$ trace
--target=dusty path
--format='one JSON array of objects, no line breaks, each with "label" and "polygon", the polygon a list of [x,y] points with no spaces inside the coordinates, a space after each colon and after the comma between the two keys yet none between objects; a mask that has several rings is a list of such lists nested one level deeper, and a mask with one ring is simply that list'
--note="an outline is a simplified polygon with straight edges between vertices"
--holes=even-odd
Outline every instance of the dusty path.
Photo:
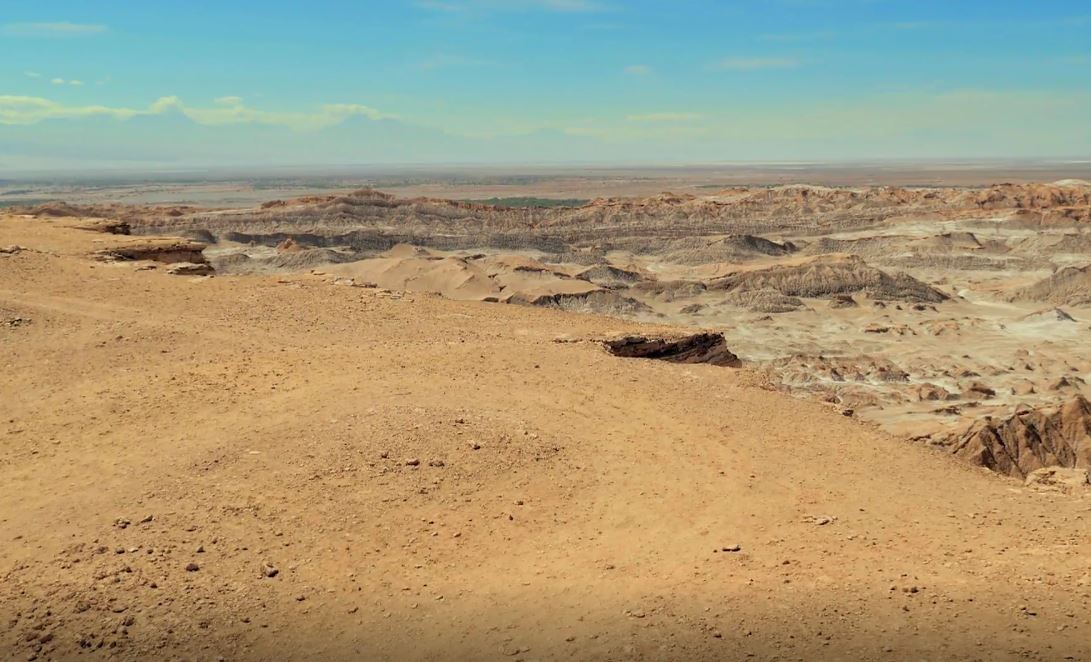
[{"label": "dusty path", "polygon": [[1086,659],[1091,656],[1091,498],[1030,493],[1018,484],[882,435],[829,409],[748,386],[731,369],[616,359],[589,343],[553,341],[600,337],[635,325],[615,320],[513,306],[461,303],[416,294],[395,300],[305,276],[193,279],[89,261],[85,255],[110,237],[68,229],[59,221],[0,218],[0,244],[29,248],[0,261],[0,657],[54,659],[83,656],[254,659],[672,658]]}]

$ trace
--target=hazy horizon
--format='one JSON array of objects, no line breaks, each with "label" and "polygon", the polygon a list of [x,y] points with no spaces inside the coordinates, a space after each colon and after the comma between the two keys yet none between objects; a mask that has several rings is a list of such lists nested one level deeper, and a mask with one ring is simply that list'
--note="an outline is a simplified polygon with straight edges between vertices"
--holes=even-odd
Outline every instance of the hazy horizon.
[{"label": "hazy horizon", "polygon": [[580,163],[652,164],[903,159],[1090,158],[1091,149],[1091,49],[1086,38],[1091,11],[1077,0],[1026,2],[867,0],[680,1],[554,0],[409,0],[354,6],[328,1],[297,7],[285,2],[226,6],[108,5],[59,0],[48,5],[16,4],[0,20],[0,41],[7,55],[0,65],[0,169],[45,171],[88,168],[162,168],[251,165]]}]

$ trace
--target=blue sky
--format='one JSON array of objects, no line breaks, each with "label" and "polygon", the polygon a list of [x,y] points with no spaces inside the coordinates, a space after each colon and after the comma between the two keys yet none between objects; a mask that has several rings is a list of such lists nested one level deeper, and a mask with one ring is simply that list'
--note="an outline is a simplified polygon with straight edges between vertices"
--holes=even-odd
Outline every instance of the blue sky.
[{"label": "blue sky", "polygon": [[125,2],[54,0],[46,2],[6,2],[0,22],[0,170],[102,166],[521,162],[674,163],[915,158],[1091,157],[1091,4],[1084,0],[429,0],[211,2]]}]

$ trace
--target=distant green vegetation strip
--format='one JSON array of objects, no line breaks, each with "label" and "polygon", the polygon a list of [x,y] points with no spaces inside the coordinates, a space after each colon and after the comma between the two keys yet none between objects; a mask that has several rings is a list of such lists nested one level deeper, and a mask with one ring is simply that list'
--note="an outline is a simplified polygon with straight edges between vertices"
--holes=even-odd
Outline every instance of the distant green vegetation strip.
[{"label": "distant green vegetation strip", "polygon": [[585,199],[560,199],[529,197],[518,197],[498,198],[497,197],[486,199],[474,199],[464,200],[468,202],[502,207],[539,208],[564,207],[577,207],[585,204],[589,201]]}]

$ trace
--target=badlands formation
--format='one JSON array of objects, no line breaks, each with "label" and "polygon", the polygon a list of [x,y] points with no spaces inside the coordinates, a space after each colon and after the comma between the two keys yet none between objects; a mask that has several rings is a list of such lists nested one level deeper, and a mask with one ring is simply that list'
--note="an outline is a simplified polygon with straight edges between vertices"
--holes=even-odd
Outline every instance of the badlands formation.
[{"label": "badlands formation", "polygon": [[245,209],[50,203],[0,216],[0,426],[0,653],[11,658],[367,659],[1086,659],[1091,657],[1091,490],[1086,483],[1091,451],[1091,186],[1079,181],[970,188],[732,188],[709,194],[600,199],[576,207],[514,208],[426,198],[404,199],[376,191],[276,201]]},{"label": "badlands formation", "polygon": [[[435,294],[457,300],[537,305],[722,332],[731,351],[772,387],[828,403],[901,435],[1021,479],[1046,466],[1084,467],[1091,461],[1091,421],[1081,412],[1091,368],[1091,186],[1077,179],[1049,184],[1012,184],[978,188],[827,188],[801,185],[727,189],[711,194],[598,199],[578,207],[510,208],[428,198],[405,199],[365,188],[352,194],[279,200],[244,209],[45,206],[36,213],[103,216],[123,223],[134,235],[173,235],[209,245],[191,273],[209,270],[222,274],[314,273],[338,283]],[[1059,407],[1073,400],[1072,415],[1041,440],[1006,433],[1013,427],[986,423]],[[991,434],[971,434],[969,429],[985,422]]]}]

